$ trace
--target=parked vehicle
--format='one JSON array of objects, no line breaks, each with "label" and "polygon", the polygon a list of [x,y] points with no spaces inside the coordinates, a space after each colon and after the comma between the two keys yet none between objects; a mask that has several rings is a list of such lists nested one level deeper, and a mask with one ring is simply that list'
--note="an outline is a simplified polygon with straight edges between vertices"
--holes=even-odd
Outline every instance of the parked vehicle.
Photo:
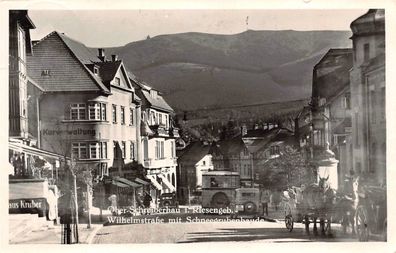
[{"label": "parked vehicle", "polygon": [[162,208],[167,208],[165,207],[172,208],[178,208],[179,205],[177,200],[176,193],[172,192],[174,193],[165,193],[161,194],[159,202],[159,207]]},{"label": "parked vehicle", "polygon": [[239,188],[235,190],[235,198],[234,217],[239,216],[249,216],[256,217],[260,215],[260,192],[258,188]]},{"label": "parked vehicle", "polygon": [[239,173],[235,172],[227,171],[210,171],[202,174],[202,208],[225,208],[230,207],[235,200],[235,189],[240,188],[240,178]]}]

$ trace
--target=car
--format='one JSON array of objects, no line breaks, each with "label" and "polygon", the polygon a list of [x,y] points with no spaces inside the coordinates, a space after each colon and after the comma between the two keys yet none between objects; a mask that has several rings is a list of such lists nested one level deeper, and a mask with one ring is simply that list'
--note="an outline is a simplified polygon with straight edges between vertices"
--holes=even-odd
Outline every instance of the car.
[{"label": "car", "polygon": [[164,193],[160,195],[159,207],[162,208],[167,208],[165,207],[172,208],[178,208],[179,204],[178,203],[177,198],[175,193]]}]

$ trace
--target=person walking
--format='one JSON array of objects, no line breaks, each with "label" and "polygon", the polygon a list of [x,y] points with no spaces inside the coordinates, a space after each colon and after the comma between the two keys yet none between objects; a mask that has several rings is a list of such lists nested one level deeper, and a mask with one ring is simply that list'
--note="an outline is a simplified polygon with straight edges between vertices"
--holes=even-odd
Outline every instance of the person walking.
[{"label": "person walking", "polygon": [[149,193],[146,192],[143,200],[143,204],[145,208],[149,208],[150,207],[150,203],[152,200],[151,195],[150,197]]},{"label": "person walking", "polygon": [[262,213],[264,217],[264,213],[267,217],[268,215],[268,203],[270,200],[270,193],[268,189],[265,189],[261,191],[260,202],[261,200],[262,209]]}]

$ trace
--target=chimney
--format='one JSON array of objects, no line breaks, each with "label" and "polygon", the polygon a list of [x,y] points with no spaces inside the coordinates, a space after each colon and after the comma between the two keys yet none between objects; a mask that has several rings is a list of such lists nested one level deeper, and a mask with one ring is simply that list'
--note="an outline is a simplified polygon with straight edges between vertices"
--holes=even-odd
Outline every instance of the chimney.
[{"label": "chimney", "polygon": [[102,48],[98,48],[98,57],[103,63],[105,60],[105,50]]},{"label": "chimney", "polygon": [[118,56],[115,54],[111,55],[111,57],[113,62],[117,61]]}]

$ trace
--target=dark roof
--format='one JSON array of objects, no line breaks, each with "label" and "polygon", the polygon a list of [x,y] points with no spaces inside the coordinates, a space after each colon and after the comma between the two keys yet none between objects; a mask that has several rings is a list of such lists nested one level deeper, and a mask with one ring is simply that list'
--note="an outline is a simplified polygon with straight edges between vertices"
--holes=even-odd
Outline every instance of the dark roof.
[{"label": "dark roof", "polygon": [[[312,97],[316,98],[319,97],[326,98],[328,99],[338,93],[347,86],[349,85],[350,79],[350,70],[353,65],[353,53],[352,49],[330,49],[321,59],[314,67],[314,75],[312,87]],[[318,72],[325,70],[327,71],[324,73],[320,73]]]},{"label": "dark roof", "polygon": [[208,145],[203,145],[203,143],[199,142],[194,142],[187,146],[182,154],[178,159],[178,162],[190,162],[194,164],[198,162],[204,157],[209,154],[210,146]]},{"label": "dark roof", "polygon": [[242,139],[242,138],[241,134],[232,138],[218,141],[218,142],[213,145],[212,146],[211,153],[216,154],[220,153],[221,154],[225,156],[239,153],[245,149],[246,147]]},{"label": "dark roof", "polygon": [[[259,151],[265,150],[271,143],[283,141],[288,142],[293,140],[293,132],[287,129],[278,127],[277,128],[273,128],[269,130],[265,129],[266,130],[263,129],[251,130],[251,133],[247,138],[246,135],[242,137],[245,139],[245,144],[248,149],[250,153],[255,153]],[[249,130],[248,133],[249,135]]]},{"label": "dark roof", "polygon": [[367,35],[375,33],[384,33],[385,31],[385,10],[383,9],[370,9],[368,12],[363,15],[359,17],[351,23],[350,27],[353,33],[353,37],[358,36]]},{"label": "dark roof", "polygon": [[[42,39],[33,46],[33,50],[34,56],[28,56],[28,73],[31,78],[41,84],[46,91],[85,91],[100,90],[105,93],[110,94],[110,92],[99,76],[95,75],[86,65],[101,61],[96,56],[93,51],[81,43],[72,39],[61,33],[54,31]],[[46,69],[50,69],[50,76],[43,76],[42,71]],[[66,55],[61,49],[66,48],[70,55]]]},{"label": "dark roof", "polygon": [[113,61],[105,62],[99,62],[95,64],[99,66],[99,74],[101,78],[104,83],[107,83],[113,80],[116,74],[122,63],[122,61],[120,60],[112,62]]},{"label": "dark roof", "polygon": [[163,95],[158,94],[155,99],[150,95],[150,91],[145,90],[141,90],[143,97],[149,105],[150,106],[156,109],[164,110],[165,111],[169,112],[173,112],[173,110],[164,99],[162,96]]}]

